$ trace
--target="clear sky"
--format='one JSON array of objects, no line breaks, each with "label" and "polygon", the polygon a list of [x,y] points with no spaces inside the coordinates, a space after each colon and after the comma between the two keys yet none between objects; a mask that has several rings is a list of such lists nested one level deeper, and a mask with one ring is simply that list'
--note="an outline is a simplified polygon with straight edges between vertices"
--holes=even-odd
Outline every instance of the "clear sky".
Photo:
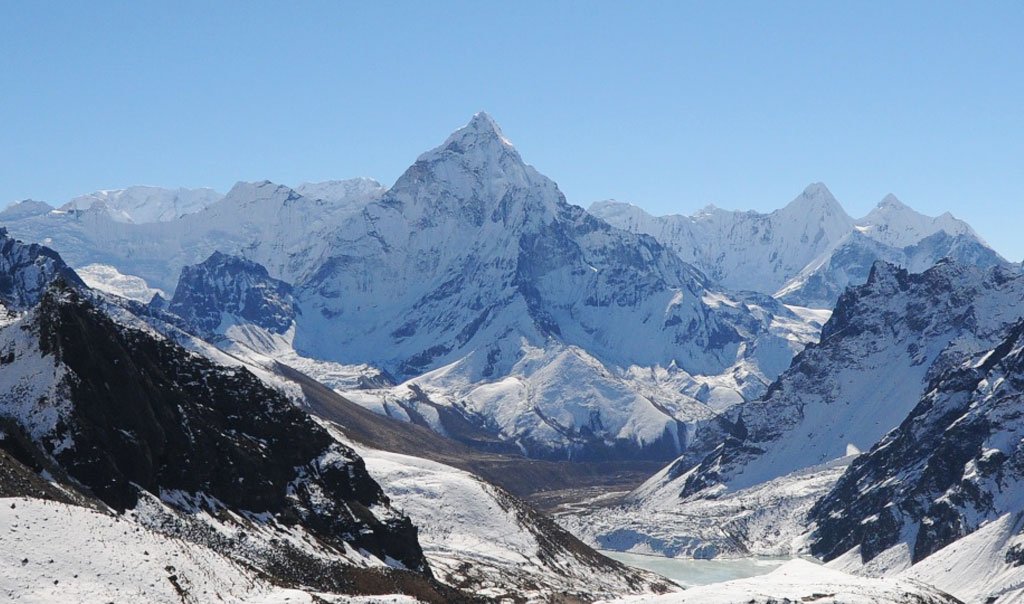
[{"label": "clear sky", "polygon": [[389,184],[423,151],[436,145],[478,110],[488,110],[529,163],[558,182],[570,201],[583,205],[606,197],[630,201],[655,213],[689,213],[711,202],[723,208],[768,210],[782,206],[812,181],[824,181],[853,216],[863,215],[889,191],[924,213],[951,212],[969,221],[996,249],[1014,261],[1024,254],[1024,2],[491,2],[128,2],[0,2],[0,204],[28,197],[59,203],[79,193],[130,185],[211,186],[224,192],[237,180],[267,179],[285,183],[369,175]]}]

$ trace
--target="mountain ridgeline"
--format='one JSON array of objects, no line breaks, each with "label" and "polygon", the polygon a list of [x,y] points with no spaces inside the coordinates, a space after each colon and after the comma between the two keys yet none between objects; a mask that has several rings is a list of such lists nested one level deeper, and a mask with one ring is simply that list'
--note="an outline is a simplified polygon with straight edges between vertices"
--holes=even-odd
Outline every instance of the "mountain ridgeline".
[{"label": "mountain ridgeline", "polygon": [[[388,188],[367,178],[287,186],[268,182],[238,183],[227,193],[133,187],[81,196],[57,208],[27,200],[0,213],[0,422],[0,489],[125,514],[148,530],[218,552],[279,586],[343,593],[406,593],[428,601],[465,601],[473,590],[532,601],[661,592],[666,584],[603,558],[519,500],[482,479],[521,488],[501,474],[517,470],[569,499],[605,483],[584,475],[659,464],[664,468],[618,503],[562,512],[591,545],[674,554],[812,555],[858,573],[926,579],[970,600],[1008,602],[1024,594],[1020,409],[1024,396],[1024,272],[998,255],[963,220],[920,215],[890,194],[864,218],[852,219],[822,183],[812,184],[785,207],[767,214],[706,208],[691,216],[652,216],[629,204],[598,202],[587,211],[569,203],[554,182],[526,163],[492,118],[480,112],[437,147],[424,153]],[[952,586],[934,569],[982,550],[1003,561],[983,580]],[[7,233],[54,247],[23,244]]]},{"label": "mountain ridgeline", "polygon": [[730,289],[748,289],[770,294],[791,305],[830,309],[847,286],[864,284],[873,263],[881,260],[919,273],[944,258],[979,267],[1009,266],[1008,262],[986,245],[969,225],[947,213],[933,219],[913,210],[889,194],[867,216],[856,220],[848,216],[824,184],[816,183],[783,208],[767,214],[723,210],[711,206],[691,216],[673,215],[655,217],[632,205],[611,201],[594,203],[589,211],[618,227],[653,236],[708,275],[713,282]]}]

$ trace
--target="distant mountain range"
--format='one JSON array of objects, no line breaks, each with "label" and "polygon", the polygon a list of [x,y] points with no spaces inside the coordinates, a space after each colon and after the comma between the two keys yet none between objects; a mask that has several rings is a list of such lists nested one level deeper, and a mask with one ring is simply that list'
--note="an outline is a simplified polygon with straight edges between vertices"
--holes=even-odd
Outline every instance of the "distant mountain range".
[{"label": "distant mountain range", "polygon": [[922,215],[900,202],[894,195],[888,195],[866,216],[858,220],[850,218],[823,183],[815,183],[782,209],[767,214],[723,210],[710,206],[691,216],[675,215],[653,217],[634,205],[611,201],[593,203],[588,211],[613,225],[637,233],[649,234],[705,273],[713,282],[726,289],[755,291],[769,294],[788,304],[830,309],[847,286],[863,284],[874,261],[883,260],[919,273],[945,257],[981,267],[1008,265],[966,223],[947,213],[935,218]]}]

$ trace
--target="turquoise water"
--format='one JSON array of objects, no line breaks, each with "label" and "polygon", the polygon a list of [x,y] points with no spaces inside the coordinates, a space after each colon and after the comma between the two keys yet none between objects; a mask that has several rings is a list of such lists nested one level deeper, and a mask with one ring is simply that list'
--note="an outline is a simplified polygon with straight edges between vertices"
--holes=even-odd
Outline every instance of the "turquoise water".
[{"label": "turquoise water", "polygon": [[766,574],[784,564],[789,559],[779,558],[746,558],[701,560],[686,558],[674,558],[609,551],[602,551],[601,553],[626,565],[655,572],[685,587],[703,585]]}]

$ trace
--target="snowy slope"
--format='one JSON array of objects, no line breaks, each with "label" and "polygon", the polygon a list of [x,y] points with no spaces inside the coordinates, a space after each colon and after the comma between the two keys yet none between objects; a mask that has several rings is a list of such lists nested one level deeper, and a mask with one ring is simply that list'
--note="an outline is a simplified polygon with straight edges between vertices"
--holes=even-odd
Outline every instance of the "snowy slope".
[{"label": "snowy slope", "polygon": [[474,593],[498,599],[545,601],[567,597],[587,600],[631,593],[660,593],[672,589],[669,583],[654,576],[627,568],[580,545],[567,535],[561,535],[550,527],[550,522],[504,491],[462,471],[438,463],[404,455],[356,448],[366,461],[368,470],[381,484],[394,505],[408,515],[420,529],[419,538],[431,567],[438,578],[451,585],[471,588]]},{"label": "snowy slope", "polygon": [[1007,604],[1024,601],[1024,541],[1021,512],[1008,514],[988,523],[975,532],[954,542],[899,574],[936,586],[970,604]]},{"label": "snowy slope", "polygon": [[1024,566],[1021,562],[1021,553],[1024,549],[1024,537],[1021,533],[1022,523],[1020,513],[1008,513],[984,525],[976,531],[955,541],[912,566],[909,549],[904,543],[894,546],[867,562],[862,559],[860,548],[856,547],[829,562],[826,566],[842,571],[871,577],[904,576],[933,585],[969,604],[1009,604],[1021,601],[1024,596]]},{"label": "snowy slope", "polygon": [[60,207],[64,211],[81,211],[90,210],[102,212],[115,221],[133,223],[166,222],[197,212],[221,199],[223,195],[209,188],[189,189],[181,188],[173,189],[145,186],[134,186],[123,189],[103,190],[77,197]]},{"label": "snowy slope", "polygon": [[142,526],[130,516],[118,516],[67,504],[27,498],[0,498],[0,571],[0,598],[12,603],[87,602],[116,602],[139,601],[169,603],[216,600],[232,603],[284,602],[312,602],[311,596],[303,592],[276,587],[257,576],[253,571],[208,548],[166,536]]}]

